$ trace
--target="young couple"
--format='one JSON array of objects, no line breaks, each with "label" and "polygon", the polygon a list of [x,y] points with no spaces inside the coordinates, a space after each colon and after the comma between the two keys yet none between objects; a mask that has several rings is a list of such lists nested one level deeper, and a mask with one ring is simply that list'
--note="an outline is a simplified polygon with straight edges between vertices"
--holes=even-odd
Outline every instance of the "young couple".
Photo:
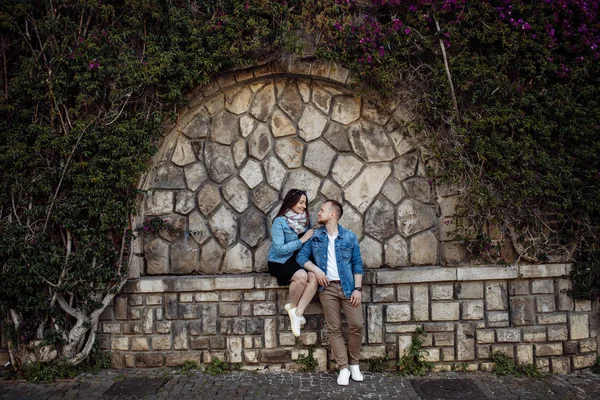
[{"label": "young couple", "polygon": [[[303,313],[319,288],[319,296],[328,329],[332,352],[340,370],[337,381],[338,385],[348,385],[350,377],[356,381],[362,381],[363,377],[359,368],[360,347],[362,342],[363,320],[361,307],[363,266],[357,236],[337,223],[344,213],[341,204],[333,199],[324,202],[318,214],[318,227],[311,227],[308,211],[308,200],[306,192],[298,189],[293,189],[288,192],[271,228],[272,242],[268,257],[269,272],[276,277],[279,285],[289,285],[290,301],[285,307],[290,319],[293,334],[299,337],[302,325],[306,322]],[[349,327],[348,348],[347,352],[342,331],[342,309],[346,316]]]}]

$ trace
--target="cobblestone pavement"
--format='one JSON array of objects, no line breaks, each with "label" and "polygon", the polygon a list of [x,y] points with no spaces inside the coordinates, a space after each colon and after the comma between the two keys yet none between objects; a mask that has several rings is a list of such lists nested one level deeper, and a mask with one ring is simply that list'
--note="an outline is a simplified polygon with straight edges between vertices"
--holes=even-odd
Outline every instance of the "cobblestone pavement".
[{"label": "cobblestone pavement", "polygon": [[113,400],[136,399],[200,399],[204,400],[217,399],[303,399],[420,399],[424,400],[443,399],[598,399],[600,390],[600,376],[587,372],[582,372],[565,375],[551,375],[541,381],[527,378],[500,377],[490,373],[432,373],[420,378],[406,378],[384,373],[365,373],[365,380],[361,383],[351,381],[349,386],[341,387],[336,384],[336,375],[331,373],[257,372],[235,372],[227,375],[211,376],[201,372],[195,372],[189,375],[182,375],[171,369],[104,370],[96,375],[84,374],[72,380],[45,384],[35,384],[19,381],[0,381],[0,400],[70,399],[102,399]]}]

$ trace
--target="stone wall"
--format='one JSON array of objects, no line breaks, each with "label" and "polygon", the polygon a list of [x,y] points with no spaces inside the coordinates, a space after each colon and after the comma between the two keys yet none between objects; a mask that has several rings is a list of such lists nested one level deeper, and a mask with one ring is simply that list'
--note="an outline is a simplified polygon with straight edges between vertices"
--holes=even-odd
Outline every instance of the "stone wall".
[{"label": "stone wall", "polygon": [[[456,368],[474,370],[491,368],[490,353],[498,350],[523,363],[537,365],[541,370],[562,373],[591,366],[598,355],[598,335],[600,324],[598,304],[587,301],[574,301],[563,291],[571,286],[566,278],[570,266],[561,264],[512,267],[417,267],[368,271],[365,277],[363,312],[366,321],[361,361],[367,366],[369,358],[386,356],[396,362],[411,342],[411,332],[420,327],[426,331],[423,358],[434,363],[436,371]],[[317,297],[306,311],[307,324],[297,340],[293,335],[283,306],[288,300],[288,289],[278,287],[274,279],[267,274],[172,277],[149,277],[132,280],[102,317],[99,340],[103,348],[111,351],[114,367],[152,367],[181,365],[186,359],[208,363],[212,358],[243,363],[246,368],[295,368],[298,355],[306,353],[308,346],[316,346],[315,355],[321,369],[336,367],[330,360],[327,330]]]},{"label": "stone wall", "polygon": [[[475,266],[464,247],[452,238],[455,211],[460,202],[460,191],[435,185],[425,164],[427,150],[412,127],[419,123],[401,92],[393,100],[359,96],[351,89],[353,80],[348,70],[331,62],[299,62],[288,67],[277,63],[225,75],[191,93],[189,108],[182,111],[179,120],[166,130],[151,172],[144,177],[139,188],[146,190],[135,225],[156,217],[169,221],[184,234],[161,232],[156,236],[140,236],[133,242],[128,285],[103,315],[98,337],[103,348],[111,351],[114,367],[148,367],[181,365],[186,359],[208,362],[215,357],[244,364],[246,368],[293,367],[299,355],[313,345],[320,369],[330,368],[327,330],[317,298],[307,309],[307,323],[300,338],[293,337],[283,305],[288,302],[288,292],[266,273],[270,223],[288,189],[295,187],[307,190],[313,219],[323,200],[333,197],[345,205],[341,224],[357,232],[365,265],[364,302],[365,330],[362,361],[381,356],[397,362],[411,342],[411,333],[422,327],[426,333],[423,356],[441,370],[454,368],[490,369],[490,352],[501,351],[523,363],[535,363],[541,370],[562,373],[591,366],[598,355],[597,338],[600,321],[597,302],[573,301],[565,292],[570,286],[568,265]],[[503,241],[498,229],[490,227],[488,234],[501,249],[504,260],[515,261],[512,248]]]}]

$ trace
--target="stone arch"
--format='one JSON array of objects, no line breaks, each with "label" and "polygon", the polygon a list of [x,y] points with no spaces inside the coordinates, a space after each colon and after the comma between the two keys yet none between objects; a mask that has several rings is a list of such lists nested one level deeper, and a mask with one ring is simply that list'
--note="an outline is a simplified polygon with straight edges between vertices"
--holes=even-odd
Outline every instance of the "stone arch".
[{"label": "stone arch", "polygon": [[191,93],[189,106],[166,132],[153,163],[152,170],[143,178],[142,189],[147,190],[140,207],[139,224],[143,218],[159,217],[192,234],[174,235],[163,231],[157,237],[136,239],[130,276],[266,272],[270,222],[281,204],[281,198],[291,186],[308,190],[312,218],[324,199],[333,198],[343,203],[345,213],[340,223],[358,233],[365,266],[369,268],[433,265],[439,263],[438,214],[433,187],[427,177],[421,148],[407,127],[411,115],[407,106],[399,101],[362,96],[352,89],[352,78],[347,69],[330,62],[300,62],[290,68],[273,64],[224,75]]}]

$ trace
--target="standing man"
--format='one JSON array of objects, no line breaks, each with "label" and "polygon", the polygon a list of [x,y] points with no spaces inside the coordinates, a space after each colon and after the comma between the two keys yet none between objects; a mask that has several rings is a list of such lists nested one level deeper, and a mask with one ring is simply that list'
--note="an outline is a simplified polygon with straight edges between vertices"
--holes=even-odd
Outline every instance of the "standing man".
[{"label": "standing man", "polygon": [[[327,200],[323,204],[318,214],[318,223],[324,226],[315,230],[313,237],[303,245],[295,260],[308,271],[314,273],[320,286],[320,299],[327,324],[333,356],[337,363],[340,370],[337,381],[338,385],[348,385],[350,376],[355,381],[364,381],[359,368],[360,347],[362,342],[363,328],[363,319],[361,306],[363,267],[358,240],[355,234],[339,225],[338,221],[342,217],[343,211],[341,204],[334,200]],[[349,327],[348,348],[347,352],[341,328],[341,313],[342,309],[346,316]]]}]

